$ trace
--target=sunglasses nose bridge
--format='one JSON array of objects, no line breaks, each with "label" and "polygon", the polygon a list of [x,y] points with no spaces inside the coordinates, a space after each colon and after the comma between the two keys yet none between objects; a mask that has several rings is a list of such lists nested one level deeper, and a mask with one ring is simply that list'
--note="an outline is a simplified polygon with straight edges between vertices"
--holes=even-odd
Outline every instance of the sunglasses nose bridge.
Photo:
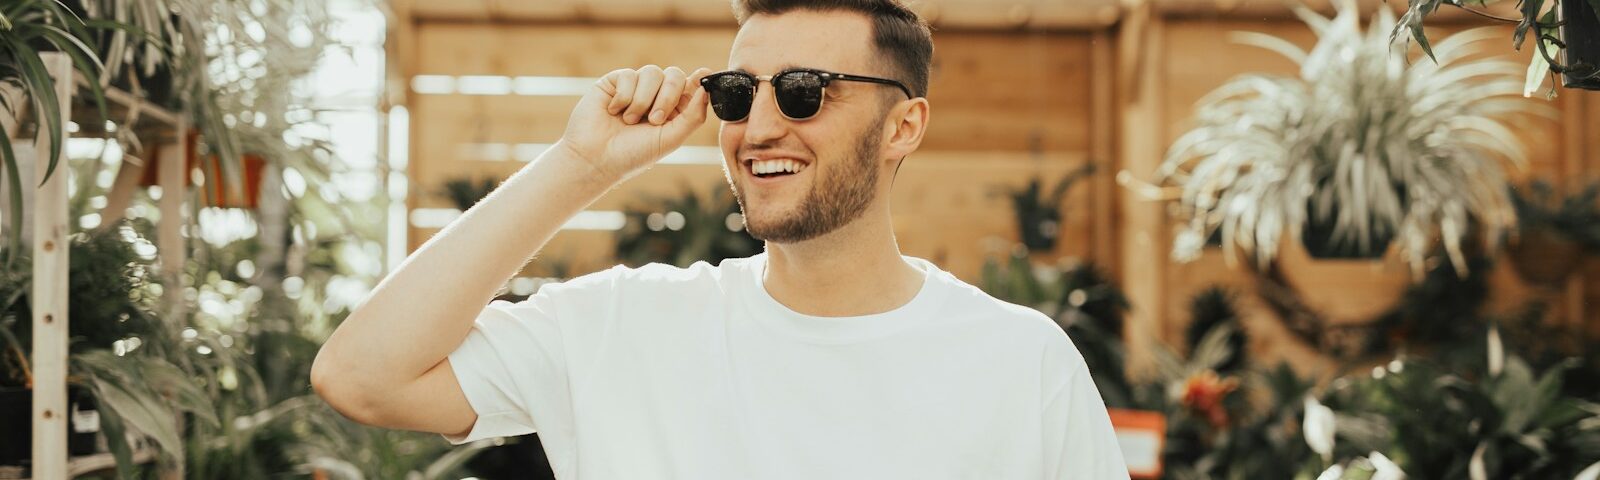
[{"label": "sunglasses nose bridge", "polygon": [[780,111],[770,83],[762,82],[757,87],[749,112],[744,121],[746,142],[758,144],[781,138],[787,134],[790,120]]}]

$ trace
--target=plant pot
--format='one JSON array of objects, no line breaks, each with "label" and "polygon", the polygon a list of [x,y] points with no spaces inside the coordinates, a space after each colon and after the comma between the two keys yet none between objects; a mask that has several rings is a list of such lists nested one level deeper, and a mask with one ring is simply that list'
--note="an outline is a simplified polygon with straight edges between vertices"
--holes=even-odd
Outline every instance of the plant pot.
[{"label": "plant pot", "polygon": [[[228,179],[221,175],[223,171],[220,157],[212,155],[200,161],[197,157],[198,133],[191,132],[185,161],[186,167],[185,184],[193,186],[193,179],[186,173],[202,166],[209,172],[217,172],[217,177],[209,181],[202,192],[202,201],[205,205],[224,208],[239,208],[254,209],[258,207],[262,173],[266,165],[265,159],[260,155],[248,153],[241,155],[239,169],[239,189],[235,191],[229,187]],[[167,147],[162,145],[152,145],[149,150],[147,162],[141,175],[139,185],[145,187],[159,185],[160,157],[160,149]]]},{"label": "plant pot", "polygon": [[[30,463],[32,451],[32,389],[20,387],[0,387],[0,465],[22,465]],[[98,441],[101,432],[96,400],[88,389],[74,385],[68,385],[69,408],[68,425],[68,455],[73,456],[89,455],[99,452]]]},{"label": "plant pot", "polygon": [[1060,211],[1047,211],[1020,212],[1017,216],[1020,240],[1030,253],[1039,253],[1052,252],[1056,246],[1061,226]]},{"label": "plant pot", "polygon": [[1367,323],[1393,308],[1402,298],[1411,281],[1410,273],[1397,248],[1390,248],[1377,258],[1363,259],[1350,259],[1316,258],[1297,242],[1283,242],[1278,254],[1278,261],[1286,282],[1298,293],[1307,306],[1324,317],[1330,325],[1350,325]]},{"label": "plant pot", "polygon": [[[1368,247],[1364,249],[1359,245],[1336,241],[1334,237],[1334,220],[1321,220],[1313,219],[1306,222],[1301,233],[1301,242],[1305,251],[1313,259],[1344,260],[1377,260],[1385,256],[1393,239],[1392,233],[1384,232],[1374,232],[1368,240]],[[1294,242],[1283,242],[1287,245]]]},{"label": "plant pot", "polygon": [[[1561,28],[1562,41],[1566,44],[1561,62],[1568,66],[1585,65],[1589,68],[1580,68],[1580,72],[1570,72],[1564,75],[1565,79],[1564,86],[1568,88],[1576,88],[1592,90],[1600,90],[1600,75],[1594,75],[1594,68],[1600,68],[1600,13],[1595,12],[1594,2],[1583,0],[1563,0],[1561,4],[1560,20],[1566,22]],[[1583,74],[1591,74],[1586,79]]]},{"label": "plant pot", "polygon": [[1532,284],[1544,287],[1557,287],[1563,284],[1567,278],[1581,266],[1581,262],[1576,261],[1583,253],[1582,245],[1562,234],[1546,228],[1534,228],[1521,233],[1519,238],[1507,247],[1515,270],[1522,279]]},{"label": "plant pot", "polygon": [[15,387],[0,387],[0,465],[12,466],[25,464],[30,461],[32,436],[31,419],[32,392],[31,388]]}]

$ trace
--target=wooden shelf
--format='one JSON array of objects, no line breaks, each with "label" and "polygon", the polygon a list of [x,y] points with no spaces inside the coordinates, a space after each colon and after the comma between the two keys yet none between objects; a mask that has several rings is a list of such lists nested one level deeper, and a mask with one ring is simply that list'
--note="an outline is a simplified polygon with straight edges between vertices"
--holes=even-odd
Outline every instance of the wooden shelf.
[{"label": "wooden shelf", "polygon": [[[99,453],[90,455],[71,457],[68,463],[68,473],[71,478],[91,473],[113,469],[116,465],[115,457],[110,453]],[[133,459],[136,464],[143,464],[153,462],[156,458],[156,450],[146,448],[133,453]],[[0,466],[0,480],[9,480],[14,478],[20,480],[29,480],[29,477],[11,477],[5,476],[5,469],[18,467],[8,466]]]}]

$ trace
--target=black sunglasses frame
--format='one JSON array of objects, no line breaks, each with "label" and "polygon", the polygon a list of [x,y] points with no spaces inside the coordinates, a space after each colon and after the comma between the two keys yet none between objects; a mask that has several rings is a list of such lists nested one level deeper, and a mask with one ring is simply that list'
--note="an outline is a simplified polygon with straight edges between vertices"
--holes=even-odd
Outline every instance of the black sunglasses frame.
[{"label": "black sunglasses frame", "polygon": [[[744,107],[744,115],[735,119],[722,118],[721,112],[717,112],[718,118],[728,122],[739,122],[747,119],[761,82],[771,83],[774,79],[787,75],[798,73],[808,73],[818,76],[820,84],[816,109],[812,114],[804,116],[793,116],[782,108],[783,101],[778,102],[780,113],[786,118],[797,121],[815,117],[821,110],[825,97],[826,88],[834,81],[851,81],[887,85],[897,87],[909,98],[917,98],[906,85],[897,80],[866,76],[838,73],[806,68],[795,68],[781,71],[773,75],[762,76],[736,70],[714,73],[700,79],[700,83],[710,96],[713,92],[715,79],[727,76],[738,76],[746,78],[752,86],[751,104]],[[772,88],[773,95],[779,95],[778,88]]]}]

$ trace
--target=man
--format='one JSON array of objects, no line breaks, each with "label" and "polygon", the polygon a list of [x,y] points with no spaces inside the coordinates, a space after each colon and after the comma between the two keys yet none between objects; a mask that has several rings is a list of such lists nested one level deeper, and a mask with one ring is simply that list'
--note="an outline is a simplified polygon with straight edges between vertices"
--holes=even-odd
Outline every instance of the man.
[{"label": "man", "polygon": [[[442,433],[454,443],[538,431],[559,479],[949,479],[1127,478],[1127,473],[1103,404],[1079,353],[1053,321],[1034,310],[998,301],[924,260],[900,255],[893,235],[888,194],[899,163],[919,146],[930,115],[926,92],[933,45],[926,25],[896,0],[735,0],[740,25],[725,73],[648,67],[610,72],[578,102],[561,141],[412,255],[340,326],[321,351],[311,374],[315,388],[333,407],[356,421],[379,426]],[[543,288],[526,302],[484,304],[569,218],[623,180],[659,161],[705,121],[708,104],[719,119],[727,179],[741,205],[748,233],[767,242],[765,254],[683,269],[657,264],[635,269],[620,266]]]}]

